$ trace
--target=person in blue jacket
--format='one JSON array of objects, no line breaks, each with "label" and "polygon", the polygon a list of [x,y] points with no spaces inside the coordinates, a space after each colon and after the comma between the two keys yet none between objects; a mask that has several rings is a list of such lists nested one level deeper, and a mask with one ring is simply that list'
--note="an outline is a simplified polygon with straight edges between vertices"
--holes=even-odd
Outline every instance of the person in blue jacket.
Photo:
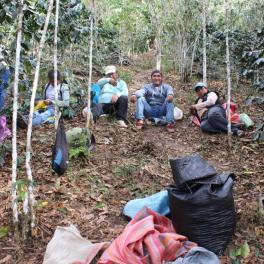
[{"label": "person in blue jacket", "polygon": [[92,112],[95,123],[100,115],[107,114],[115,114],[117,120],[118,126],[125,128],[127,127],[127,122],[128,100],[128,89],[127,85],[124,80],[119,79],[116,67],[112,65],[105,67],[105,77],[101,79],[97,82],[101,89],[99,97],[99,103],[92,108]]},{"label": "person in blue jacket", "polygon": [[8,86],[11,75],[11,74],[10,70],[6,67],[0,69],[0,110],[1,112],[4,108],[5,104],[5,97],[6,95],[5,90]]}]

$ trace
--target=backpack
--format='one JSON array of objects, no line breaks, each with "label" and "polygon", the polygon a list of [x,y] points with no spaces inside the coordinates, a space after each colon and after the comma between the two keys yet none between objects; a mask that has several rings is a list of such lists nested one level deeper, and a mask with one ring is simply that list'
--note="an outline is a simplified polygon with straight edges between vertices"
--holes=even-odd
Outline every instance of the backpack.
[{"label": "backpack", "polygon": [[52,168],[58,175],[62,175],[66,172],[68,164],[68,147],[67,143],[65,130],[62,118],[60,118],[56,134],[55,144],[54,144],[52,152],[52,163],[51,161]]},{"label": "backpack", "polygon": [[91,101],[92,105],[98,104],[99,102],[99,98],[101,90],[101,87],[97,84],[95,83],[91,85]]}]

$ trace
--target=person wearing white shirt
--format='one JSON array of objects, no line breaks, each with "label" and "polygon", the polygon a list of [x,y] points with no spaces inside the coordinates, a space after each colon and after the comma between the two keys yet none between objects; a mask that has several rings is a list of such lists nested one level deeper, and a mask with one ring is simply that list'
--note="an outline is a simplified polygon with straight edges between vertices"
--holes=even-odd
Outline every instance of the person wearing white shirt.
[{"label": "person wearing white shirt", "polygon": [[[48,82],[45,86],[43,94],[43,99],[36,104],[42,104],[41,109],[34,111],[33,116],[32,125],[37,126],[44,123],[49,121],[54,122],[53,118],[55,113],[55,99],[54,76],[54,70],[48,71]],[[57,80],[58,100],[57,105],[61,108],[65,107],[69,107],[70,97],[69,88],[67,84],[62,79],[60,72],[58,70],[57,75]],[[24,116],[18,112],[18,126],[23,129],[27,128],[28,120],[28,116]]]}]

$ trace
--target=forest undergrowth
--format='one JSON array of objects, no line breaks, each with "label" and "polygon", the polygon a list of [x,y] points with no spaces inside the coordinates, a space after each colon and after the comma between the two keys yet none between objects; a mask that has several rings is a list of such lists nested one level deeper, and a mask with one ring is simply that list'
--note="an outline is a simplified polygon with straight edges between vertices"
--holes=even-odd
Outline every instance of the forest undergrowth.
[{"label": "forest undergrowth", "polygon": [[[162,127],[149,126],[141,131],[136,131],[133,126],[134,119],[130,119],[131,123],[128,129],[122,129],[117,126],[114,121],[101,117],[94,132],[97,141],[96,148],[89,156],[71,160],[68,171],[61,179],[60,189],[55,187],[56,178],[50,167],[51,155],[51,146],[54,141],[54,130],[52,125],[44,125],[38,128],[34,129],[32,142],[33,148],[33,159],[32,163],[37,204],[36,212],[37,216],[37,228],[32,240],[16,242],[11,231],[4,236],[0,238],[0,263],[42,263],[47,244],[53,235],[57,226],[66,226],[73,223],[80,231],[82,236],[88,238],[93,242],[110,241],[115,238],[121,233],[128,221],[122,214],[123,206],[131,199],[143,197],[161,190],[173,182],[169,161],[170,158],[198,153],[219,171],[230,171],[236,174],[234,190],[235,203],[237,214],[237,225],[235,233],[222,259],[222,263],[231,263],[230,253],[234,252],[247,242],[250,252],[246,258],[241,259],[241,263],[264,263],[264,235],[263,216],[259,211],[259,198],[264,192],[264,144],[252,142],[250,131],[246,132],[242,138],[233,138],[233,144],[232,151],[228,151],[227,135],[207,135],[191,125],[188,114],[188,108],[195,96],[192,90],[193,83],[181,83],[178,77],[169,73],[165,75],[165,81],[174,87],[176,95],[175,104],[184,111],[184,119],[176,123],[174,133],[170,134]],[[7,156],[0,178],[0,227],[12,228],[12,212],[10,205],[11,156]],[[133,66],[121,68],[132,78],[129,87],[130,93],[138,88],[149,80],[151,70],[148,56],[137,60]],[[261,117],[262,111],[256,106],[245,107],[245,100],[252,92],[247,83],[240,83],[233,91],[233,97],[239,105],[239,112],[246,112],[256,123]],[[85,127],[85,119],[80,116],[65,121],[66,128]],[[225,80],[209,80],[210,88],[225,91]],[[18,144],[20,151],[25,149],[26,130],[18,130]],[[18,178],[23,178],[25,173],[23,157],[18,172]],[[237,259],[241,258],[238,253]]]}]

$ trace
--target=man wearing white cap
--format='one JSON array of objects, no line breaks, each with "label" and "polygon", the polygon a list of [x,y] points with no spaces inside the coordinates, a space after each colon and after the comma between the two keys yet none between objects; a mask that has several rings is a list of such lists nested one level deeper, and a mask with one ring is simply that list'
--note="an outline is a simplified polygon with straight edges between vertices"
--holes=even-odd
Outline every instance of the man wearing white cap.
[{"label": "man wearing white cap", "polygon": [[105,114],[111,114],[115,113],[117,120],[118,125],[125,128],[127,127],[127,123],[128,97],[128,91],[127,84],[123,80],[119,79],[116,71],[116,67],[112,65],[105,67],[105,73],[106,77],[100,79],[97,83],[101,88],[99,99],[99,104],[95,105],[92,110],[93,115],[95,122],[100,115]]},{"label": "man wearing white cap", "polygon": [[[228,122],[226,116],[225,109],[221,105],[218,95],[214,92],[209,91],[204,83],[199,82],[193,87],[198,97],[196,100],[195,104],[190,107],[190,112],[198,118],[200,122],[200,126],[203,132],[214,133],[227,132],[227,128]],[[231,128],[233,135],[237,135],[240,136],[243,132],[236,127],[232,125]]]}]

